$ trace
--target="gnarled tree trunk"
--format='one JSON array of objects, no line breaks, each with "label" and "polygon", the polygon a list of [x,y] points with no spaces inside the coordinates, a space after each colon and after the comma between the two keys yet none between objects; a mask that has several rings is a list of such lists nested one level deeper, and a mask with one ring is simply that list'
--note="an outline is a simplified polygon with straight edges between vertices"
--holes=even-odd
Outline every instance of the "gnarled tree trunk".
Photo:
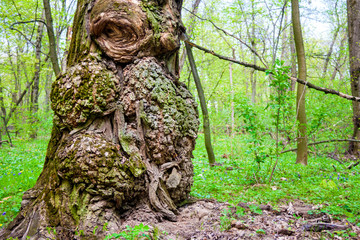
[{"label": "gnarled tree trunk", "polygon": [[[178,58],[179,38],[183,30],[180,19],[181,2],[173,0],[96,0],[79,0],[74,22],[73,35],[68,57],[67,73],[61,74],[53,84],[51,93],[52,107],[55,114],[51,139],[49,143],[44,168],[35,186],[24,194],[21,210],[19,214],[0,235],[1,239],[11,237],[38,239],[54,238],[65,239],[76,239],[75,232],[82,230],[87,239],[99,239],[107,234],[119,231],[123,219],[137,209],[145,209],[153,215],[155,220],[167,219],[176,221],[176,205],[188,197],[193,180],[193,168],[191,160],[198,128],[198,115],[194,99],[185,86],[178,81]],[[56,229],[56,235],[48,229]],[[107,230],[101,227],[107,224]],[[96,228],[96,237],[92,234]]]}]

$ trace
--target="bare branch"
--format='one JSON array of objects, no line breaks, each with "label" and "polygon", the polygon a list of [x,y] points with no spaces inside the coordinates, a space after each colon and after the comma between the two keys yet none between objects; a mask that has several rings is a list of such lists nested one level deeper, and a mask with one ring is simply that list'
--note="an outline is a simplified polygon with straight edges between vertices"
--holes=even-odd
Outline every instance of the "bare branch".
[{"label": "bare branch", "polygon": [[193,47],[194,47],[207,53],[209,53],[219,58],[220,59],[232,62],[243,66],[246,67],[252,68],[259,71],[265,72],[268,69],[252,64],[251,64],[244,62],[239,61],[235,59],[220,55],[211,50],[209,50],[198,45],[189,41],[186,40],[184,41]]},{"label": "bare branch", "polygon": [[12,29],[14,25],[23,24],[31,23],[40,22],[46,25],[46,22],[42,19],[36,19],[32,20],[26,21],[21,21],[13,23],[8,27],[11,29]]},{"label": "bare branch", "polygon": [[358,162],[350,164],[347,168],[347,169],[351,169],[351,168],[355,167],[360,164],[360,161],[358,161]]},{"label": "bare branch", "polygon": [[[338,142],[360,142],[360,140],[350,139],[332,139],[330,140],[326,140],[312,143],[308,143],[308,146],[311,146],[325,143]],[[298,149],[296,148],[287,150],[281,152],[281,154],[289,152],[295,151]]]},{"label": "bare branch", "polygon": [[[311,88],[325,93],[326,94],[331,94],[353,101],[360,102],[360,97],[357,97],[340,92],[335,90],[317,86],[307,81],[302,80],[294,77],[290,77],[288,78],[299,83],[305,85],[309,88]],[[218,54],[211,50],[207,49],[189,41],[185,40],[185,42],[194,47],[207,53],[209,53],[215,56],[220,59],[232,62],[240,65],[245,67],[252,68],[259,71],[265,72],[271,70],[266,68],[265,68],[252,64],[251,64],[244,62],[239,61],[235,59]]]},{"label": "bare branch", "polygon": [[326,94],[331,94],[336,95],[340,97],[344,98],[348,100],[359,102],[360,102],[360,97],[357,97],[340,92],[332,89],[329,89],[322,87],[317,86],[307,81],[302,80],[297,78],[292,77],[288,77],[292,80],[305,85],[310,88],[320,91],[324,92]]}]

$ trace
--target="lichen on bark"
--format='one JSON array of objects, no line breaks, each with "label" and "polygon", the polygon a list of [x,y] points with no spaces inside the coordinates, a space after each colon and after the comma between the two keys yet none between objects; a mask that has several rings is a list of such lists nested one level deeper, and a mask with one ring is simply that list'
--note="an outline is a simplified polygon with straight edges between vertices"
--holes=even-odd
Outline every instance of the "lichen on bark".
[{"label": "lichen on bark", "polygon": [[91,54],[81,62],[69,68],[67,72],[59,76],[53,84],[51,94],[51,105],[56,117],[55,119],[56,125],[70,128],[74,128],[86,122],[91,118],[103,116],[114,110],[120,89],[119,78],[113,71],[107,69],[105,65],[98,58],[97,54]]},{"label": "lichen on bark", "polygon": [[[186,86],[178,81],[177,54],[182,27],[176,1],[107,0],[103,1],[79,0],[74,25],[74,39],[71,46],[67,70],[58,77],[53,85],[51,96],[54,113],[54,124],[43,170],[35,186],[24,194],[21,210],[15,220],[0,233],[0,238],[15,237],[35,239],[57,238],[62,239],[76,239],[75,231],[83,230],[86,239],[96,239],[121,229],[121,220],[137,209],[152,209],[155,221],[166,219],[176,221],[176,205],[188,197],[193,181],[193,166],[191,160],[199,123],[196,102]],[[160,27],[156,27],[149,14],[154,15]],[[46,230],[50,227],[56,229],[57,236]],[[99,229],[94,237],[93,232],[97,225]],[[106,223],[107,231],[100,229]]]}]

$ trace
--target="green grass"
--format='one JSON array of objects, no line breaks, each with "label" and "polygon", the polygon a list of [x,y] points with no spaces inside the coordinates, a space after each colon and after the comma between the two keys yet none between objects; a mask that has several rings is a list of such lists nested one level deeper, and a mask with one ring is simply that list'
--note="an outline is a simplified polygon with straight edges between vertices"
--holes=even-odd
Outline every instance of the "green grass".
[{"label": "green grass", "polygon": [[0,149],[0,220],[0,226],[2,226],[13,219],[19,211],[20,205],[24,191],[34,186],[35,183],[42,170],[47,146],[48,138],[43,138],[41,139],[31,141],[17,140],[12,143],[16,146],[12,148],[7,145],[3,145]]},{"label": "green grass", "polygon": [[[346,170],[344,165],[328,158],[310,156],[307,167],[295,164],[295,153],[289,153],[281,156],[271,184],[267,184],[271,168],[276,161],[268,158],[262,165],[261,172],[257,172],[256,165],[250,156],[246,153],[249,146],[244,137],[238,135],[233,142],[233,155],[231,155],[231,140],[226,136],[214,138],[214,145],[217,161],[223,166],[216,166],[210,169],[207,162],[206,153],[203,141],[203,135],[199,135],[194,153],[194,183],[191,195],[200,198],[212,198],[234,204],[244,202],[269,203],[276,206],[281,202],[297,199],[313,204],[323,204],[322,210],[334,215],[345,216],[351,221],[359,224],[360,206],[360,165],[351,170]],[[39,140],[27,141],[16,140],[14,149],[4,145],[0,150],[0,227],[12,220],[19,211],[21,199],[24,191],[34,186],[43,166],[48,138],[37,139]],[[221,158],[225,154],[229,154],[229,158]],[[338,172],[333,171],[335,166]]]},{"label": "green grass", "polygon": [[[232,150],[237,153],[232,157],[231,154],[230,140],[226,137],[217,139],[214,145],[217,156],[217,161],[223,165],[210,168],[207,163],[206,152],[203,146],[203,138],[200,134],[195,152],[194,167],[194,183],[191,194],[196,197],[201,198],[213,198],[222,201],[226,201],[232,204],[243,202],[269,203],[275,206],[281,202],[298,199],[311,204],[322,204],[322,211],[326,211],[333,215],[342,215],[347,217],[351,221],[360,224],[360,175],[359,166],[349,170],[345,169],[348,164],[343,165],[329,158],[309,156],[308,165],[306,166],[295,164],[296,154],[292,153],[283,154],[280,158],[272,180],[271,184],[268,183],[273,164],[275,163],[275,159],[267,159],[260,171],[256,174],[256,165],[252,159],[244,153],[246,146],[246,140],[236,136],[236,146]],[[229,155],[229,158],[222,158],[223,153]]]}]

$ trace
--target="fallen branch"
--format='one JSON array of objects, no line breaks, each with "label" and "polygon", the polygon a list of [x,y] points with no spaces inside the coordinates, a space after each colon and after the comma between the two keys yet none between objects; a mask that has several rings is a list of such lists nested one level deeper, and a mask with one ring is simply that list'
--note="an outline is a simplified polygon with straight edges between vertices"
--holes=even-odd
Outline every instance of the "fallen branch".
[{"label": "fallen branch", "polygon": [[348,225],[339,225],[327,223],[315,223],[313,224],[308,224],[304,225],[304,229],[307,231],[317,232],[321,232],[323,230],[345,230],[351,227]]},{"label": "fallen branch", "polygon": [[360,164],[360,161],[358,161],[358,162],[350,164],[347,168],[347,169],[351,169],[351,168],[355,167]]},{"label": "fallen branch", "polygon": [[[255,65],[256,64],[251,64],[244,62],[239,61],[235,59],[218,54],[213,51],[200,46],[187,40],[183,40],[187,43],[193,47],[194,47],[198,49],[207,53],[209,53],[219,58],[220,59],[232,62],[240,65],[246,67],[254,69],[260,71],[265,72],[271,70]],[[357,97],[340,92],[335,90],[317,86],[307,81],[302,80],[294,77],[290,77],[288,78],[299,83],[305,85],[309,88],[311,88],[325,93],[326,94],[331,94],[339,96],[348,100],[360,102],[360,97]]]},{"label": "fallen branch", "polygon": [[335,157],[335,153],[331,154],[330,153],[326,156],[328,157],[340,163],[340,164],[344,164],[336,155]]},{"label": "fallen branch", "polygon": [[[318,144],[334,142],[360,142],[360,140],[348,139],[333,139],[331,140],[327,140],[311,143],[308,144],[308,146],[318,145]],[[286,153],[289,152],[295,151],[298,149],[296,148],[292,149],[291,149],[280,152],[280,154]]]}]

